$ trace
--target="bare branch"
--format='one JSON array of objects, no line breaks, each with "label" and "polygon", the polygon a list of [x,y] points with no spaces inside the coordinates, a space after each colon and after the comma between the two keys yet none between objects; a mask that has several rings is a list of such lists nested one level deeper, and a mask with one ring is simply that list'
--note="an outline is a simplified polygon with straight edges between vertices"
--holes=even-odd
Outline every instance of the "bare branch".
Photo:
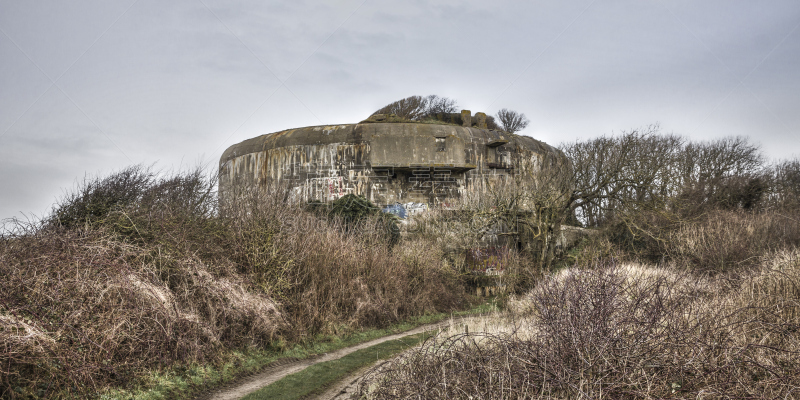
[{"label": "bare branch", "polygon": [[499,110],[496,117],[502,127],[503,130],[510,133],[515,133],[527,127],[530,121],[526,118],[525,114],[503,108],[504,109]]}]

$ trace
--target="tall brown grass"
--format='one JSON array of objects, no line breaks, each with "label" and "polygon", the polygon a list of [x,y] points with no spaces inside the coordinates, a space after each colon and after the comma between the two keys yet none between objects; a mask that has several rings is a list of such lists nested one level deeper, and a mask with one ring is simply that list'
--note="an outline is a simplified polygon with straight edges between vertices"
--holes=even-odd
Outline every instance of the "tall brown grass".
[{"label": "tall brown grass", "polygon": [[58,203],[50,217],[35,225],[13,224],[0,238],[0,398],[87,398],[108,387],[124,387],[155,368],[195,362],[218,363],[233,349],[268,348],[279,340],[290,343],[306,340],[322,333],[333,333],[389,324],[408,316],[451,309],[464,303],[463,289],[456,273],[441,264],[441,252],[422,241],[402,242],[390,249],[375,219],[365,219],[357,229],[341,229],[341,221],[322,218],[288,202],[287,192],[281,188],[244,194],[240,201],[219,210],[213,183],[199,171],[162,176],[142,167],[133,167],[106,178],[90,180]]},{"label": "tall brown grass", "polygon": [[800,221],[796,215],[773,211],[757,213],[723,210],[714,210],[693,221],[684,223],[676,229],[669,231],[662,248],[663,255],[678,263],[693,266],[699,269],[718,272],[756,266],[760,264],[764,255],[773,252],[793,248],[800,245]]},{"label": "tall brown grass", "polygon": [[236,237],[235,248],[230,253],[242,258],[239,264],[247,267],[247,272],[271,288],[274,294],[288,309],[292,333],[302,336],[318,333],[335,333],[340,327],[381,326],[414,314],[452,309],[465,303],[464,290],[456,271],[443,264],[441,249],[423,240],[407,240],[390,247],[392,232],[386,230],[384,222],[377,216],[344,226],[345,222],[339,218],[327,219],[298,207],[287,207],[284,188],[274,187],[266,190],[241,195],[239,203],[226,209],[225,216]]},{"label": "tall brown grass", "polygon": [[244,278],[234,272],[232,264],[210,266],[190,255],[158,254],[158,250],[128,244],[103,230],[77,232],[54,230],[17,238],[3,244],[0,284],[2,291],[0,315],[0,357],[3,361],[2,379],[3,395],[13,398],[25,394],[43,396],[62,391],[65,396],[98,391],[110,382],[125,384],[145,367],[168,364],[175,360],[211,361],[221,349],[269,342],[281,327],[283,318],[271,297],[250,289]]},{"label": "tall brown grass", "polygon": [[652,263],[671,263],[684,265],[705,273],[724,273],[758,266],[766,254],[800,247],[800,214],[788,209],[775,209],[759,211],[735,210],[720,208],[712,208],[693,216],[683,217],[664,211],[645,210],[596,231],[596,236],[586,240],[577,252],[580,259],[585,260],[593,255],[605,256],[610,255]]}]

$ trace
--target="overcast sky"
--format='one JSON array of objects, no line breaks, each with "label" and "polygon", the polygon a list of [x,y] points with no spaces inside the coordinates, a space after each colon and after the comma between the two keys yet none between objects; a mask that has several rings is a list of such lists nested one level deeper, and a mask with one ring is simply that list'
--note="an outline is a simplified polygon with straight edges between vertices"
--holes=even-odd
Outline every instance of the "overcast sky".
[{"label": "overcast sky", "polygon": [[764,154],[773,159],[800,156],[800,1],[595,0],[555,1],[387,1],[383,0],[293,1],[146,0],[94,1],[0,1],[0,218],[45,214],[55,200],[87,175],[103,175],[138,162],[173,171],[207,162],[213,169],[225,148],[248,138],[293,127],[358,122],[389,102],[412,95],[436,94],[456,99],[461,108],[493,114],[503,107],[524,112],[532,122],[522,133],[552,144],[615,133],[659,122],[662,130],[698,140],[744,135],[761,144]]}]

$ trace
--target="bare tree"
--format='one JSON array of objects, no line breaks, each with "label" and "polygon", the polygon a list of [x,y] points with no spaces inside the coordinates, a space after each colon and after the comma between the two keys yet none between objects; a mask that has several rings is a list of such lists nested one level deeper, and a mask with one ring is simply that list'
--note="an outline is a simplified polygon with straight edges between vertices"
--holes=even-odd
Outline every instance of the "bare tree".
[{"label": "bare tree", "polygon": [[800,159],[796,158],[791,160],[786,160],[779,163],[771,168],[772,192],[769,197],[769,202],[771,206],[777,209],[798,211],[796,210],[800,210]]},{"label": "bare tree", "polygon": [[770,193],[772,176],[763,166],[763,158],[757,146],[742,138],[726,138],[710,142],[689,142],[678,136],[658,133],[658,125],[609,137],[604,137],[562,145],[562,150],[572,160],[574,185],[568,206],[587,227],[608,228],[616,243],[641,256],[655,259],[662,255],[675,229],[688,224],[715,210],[724,209],[757,211],[777,197]]},{"label": "bare tree", "polygon": [[415,120],[421,115],[424,110],[426,102],[426,98],[421,96],[411,96],[406,98],[393,102],[381,108],[373,113],[373,115],[378,114],[394,114],[400,117],[411,120]]},{"label": "bare tree", "polygon": [[504,109],[499,110],[496,117],[502,127],[503,130],[510,133],[514,133],[527,127],[530,122],[523,113],[519,113],[515,111],[502,108]]},{"label": "bare tree", "polygon": [[523,249],[530,257],[525,257],[531,269],[527,271],[518,271],[528,277],[517,276],[524,281],[549,267],[553,260],[562,225],[567,218],[564,213],[568,208],[572,184],[570,161],[559,150],[551,149],[531,159],[519,167],[524,173],[484,177],[480,183],[483,188],[480,192],[465,193],[460,201],[457,213],[450,214],[455,223],[445,228],[439,223],[436,228],[454,231],[453,227],[468,227],[461,230],[464,243],[474,246],[484,243],[502,244]]},{"label": "bare tree", "polygon": [[444,97],[439,97],[435,95],[431,95],[426,98],[427,104],[425,112],[423,117],[427,117],[433,115],[441,113],[452,113],[457,111],[457,104],[455,100]]},{"label": "bare tree", "polygon": [[663,204],[666,198],[677,191],[680,184],[675,181],[673,169],[677,158],[681,152],[684,139],[673,135],[658,135],[658,126],[654,125],[641,129],[633,130],[614,137],[604,136],[586,141],[563,144],[561,149],[573,163],[573,184],[568,205],[571,210],[575,210],[586,226],[598,226],[626,211],[626,207],[637,209]]},{"label": "bare tree", "polygon": [[[649,257],[665,244],[671,229],[691,220],[710,207],[735,207],[751,209],[764,189],[758,181],[761,158],[757,147],[740,138],[731,138],[705,143],[689,143],[680,136],[661,133],[657,124],[619,134],[565,144],[519,168],[521,173],[485,178],[482,192],[463,196],[458,213],[449,216],[458,220],[459,232],[468,232],[465,244],[483,243],[505,236],[513,237],[529,255],[528,259],[541,271],[551,266],[558,247],[563,225],[576,218],[587,228],[612,228],[619,242]],[[797,163],[786,162],[774,174],[782,186],[770,199],[773,203],[790,204],[798,190]]]},{"label": "bare tree", "polygon": [[439,113],[451,113],[457,111],[457,105],[455,100],[435,95],[427,96],[411,96],[391,103],[374,112],[373,115],[378,114],[394,114],[398,116],[409,120],[416,121],[423,120]]},{"label": "bare tree", "polygon": [[677,163],[677,175],[680,179],[680,192],[676,197],[676,201],[681,201],[678,205],[684,209],[684,214],[691,213],[697,214],[710,207],[738,208],[740,206],[750,209],[758,201],[765,188],[761,188],[763,171],[764,158],[758,146],[741,137],[731,137],[708,142],[690,143],[685,146]]}]

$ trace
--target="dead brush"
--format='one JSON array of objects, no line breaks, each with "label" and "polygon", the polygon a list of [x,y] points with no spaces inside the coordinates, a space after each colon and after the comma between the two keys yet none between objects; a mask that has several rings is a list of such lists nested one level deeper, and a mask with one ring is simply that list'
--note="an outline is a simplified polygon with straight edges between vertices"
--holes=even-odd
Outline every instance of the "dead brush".
[{"label": "dead brush", "polygon": [[663,254],[676,262],[690,265],[708,272],[719,272],[756,266],[762,261],[762,256],[778,250],[794,248],[800,244],[800,220],[791,216],[787,216],[779,212],[750,213],[739,211],[713,210],[696,221],[686,223],[676,230],[670,232],[662,250]]},{"label": "dead brush", "polygon": [[500,334],[464,333],[448,337],[437,337],[370,375],[361,386],[358,395],[378,399],[409,398],[566,398],[585,399],[608,398],[793,398],[800,389],[800,366],[795,362],[800,355],[800,338],[798,334],[797,291],[798,266],[795,252],[793,257],[777,256],[774,261],[780,268],[772,267],[741,280],[701,278],[667,269],[655,269],[618,265],[612,261],[591,269],[572,269],[546,280],[515,305],[517,320],[511,326],[526,326],[522,336],[514,329]]},{"label": "dead brush", "polygon": [[154,370],[200,363],[222,364],[231,351],[302,341],[318,335],[351,331],[368,326],[383,326],[411,315],[450,310],[465,302],[459,276],[441,263],[441,253],[423,241],[387,245],[385,222],[371,217],[342,230],[342,221],[324,219],[291,202],[290,192],[281,187],[236,194],[237,201],[218,207],[213,181],[198,170],[165,176],[134,166],[110,177],[86,182],[54,208],[54,215],[39,224],[13,223],[0,237],[0,398],[87,398],[113,387],[123,389]]},{"label": "dead brush", "polygon": [[[24,237],[10,238],[0,253],[0,354],[3,366],[0,375],[2,397],[84,397],[110,385],[123,386],[134,379],[147,368],[169,365],[177,360],[209,362],[215,360],[221,348],[266,343],[274,336],[282,320],[276,304],[268,297],[252,293],[243,282],[235,277],[223,278],[210,274],[200,260],[167,256],[153,258],[150,250],[124,243],[103,230],[84,231],[48,230]],[[164,278],[163,267],[170,265],[169,283]]]},{"label": "dead brush", "polygon": [[[439,310],[450,310],[464,303],[463,288],[454,271],[442,266],[441,258],[436,249],[424,242],[403,242],[389,249],[384,240],[377,240],[371,235],[381,230],[382,222],[373,220],[365,221],[359,228],[359,234],[344,234],[330,222],[317,220],[314,229],[305,230],[303,234],[279,235],[275,242],[279,253],[291,255],[283,276],[291,285],[285,290],[283,297],[294,332],[303,335],[316,332],[335,333],[342,327],[381,326],[412,315]],[[313,221],[298,222],[295,226],[309,226]]]},{"label": "dead brush", "polygon": [[281,332],[288,337],[297,340],[304,340],[320,333],[328,334],[370,326],[383,326],[411,315],[453,309],[464,303],[463,287],[456,272],[442,264],[440,250],[425,241],[404,241],[390,247],[392,233],[380,216],[372,216],[357,222],[346,222],[339,218],[328,219],[297,206],[287,207],[289,193],[285,187],[271,186],[254,192],[235,187],[238,200],[225,208],[223,214],[235,237],[230,252],[239,267],[262,285],[267,285],[284,307],[289,329]]}]

